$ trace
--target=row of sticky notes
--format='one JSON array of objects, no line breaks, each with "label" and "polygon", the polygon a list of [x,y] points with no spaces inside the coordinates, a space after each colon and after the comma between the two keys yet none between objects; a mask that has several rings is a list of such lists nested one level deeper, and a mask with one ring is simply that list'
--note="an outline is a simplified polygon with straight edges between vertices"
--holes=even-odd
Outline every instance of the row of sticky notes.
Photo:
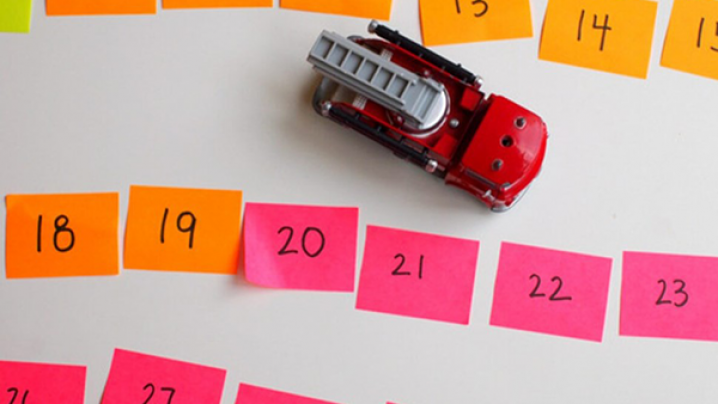
[{"label": "row of sticky notes", "polygon": [[[539,54],[539,59],[557,62],[640,78],[647,78],[658,3],[650,0],[550,0],[545,15]],[[502,39],[525,38],[534,36],[529,0],[420,0],[421,21],[424,43],[429,46]],[[711,78],[718,79],[718,3],[714,0],[674,0],[670,23],[665,39],[661,64],[666,67]],[[280,4],[283,8],[348,15],[369,18],[388,19],[391,11],[392,0],[281,0]],[[101,0],[95,1],[47,0],[47,15],[126,14],[156,12],[156,2],[152,0]],[[0,0],[0,31],[29,32],[31,8],[31,0]],[[233,7],[272,7],[273,0],[163,0],[164,8]]]},{"label": "row of sticky notes", "polygon": [[[132,14],[155,14],[157,10],[157,0],[95,0],[91,1],[67,0],[46,0],[46,11],[48,16],[109,15]],[[391,12],[392,0],[280,0],[280,7],[287,9],[345,15],[366,18],[372,18],[388,20]],[[32,0],[0,0],[0,32],[11,32],[26,33],[30,31],[30,26],[32,10]],[[163,9],[220,8],[236,8],[240,7],[269,8],[273,7],[274,0],[162,0]]]},{"label": "row of sticky notes", "polygon": [[[123,257],[125,268],[224,274],[236,274],[240,265],[240,245],[244,243],[243,269],[248,282],[270,288],[344,292],[354,292],[358,225],[358,208],[251,203],[246,204],[242,234],[241,228],[242,192],[237,191],[131,186]],[[356,309],[462,324],[469,323],[479,251],[478,241],[368,225],[357,292]],[[503,242],[494,289],[490,325],[597,341],[602,341],[612,259]],[[13,278],[90,275],[118,275],[118,193],[7,196],[6,277]],[[718,340],[718,315],[718,300],[711,291],[718,286],[718,258],[701,258],[684,256],[628,252],[624,253],[620,334],[625,335]]]},{"label": "row of sticky notes", "polygon": [[[124,350],[115,349],[107,381],[100,404],[156,403],[179,404],[219,404],[223,393],[227,370]],[[54,403],[67,404],[84,404],[85,398],[86,366],[0,361],[0,362],[0,402],[14,404]],[[235,404],[334,404],[330,402],[241,383]]]},{"label": "row of sticky notes", "polygon": [[[544,21],[539,54],[539,59],[557,62],[641,78],[646,78],[650,59],[658,3],[648,0],[549,0]],[[501,39],[524,38],[533,36],[529,0],[455,0],[420,0],[422,28],[425,44],[429,46]],[[661,64],[666,67],[711,78],[718,79],[718,3],[714,0],[675,0],[665,40]]]}]

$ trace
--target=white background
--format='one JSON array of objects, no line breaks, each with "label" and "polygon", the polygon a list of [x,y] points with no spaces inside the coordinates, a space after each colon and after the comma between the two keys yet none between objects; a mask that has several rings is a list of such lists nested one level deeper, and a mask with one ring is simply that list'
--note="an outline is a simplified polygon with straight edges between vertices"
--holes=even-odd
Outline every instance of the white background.
[{"label": "white background", "polygon": [[[240,381],[347,404],[520,403],[706,403],[718,400],[718,343],[618,337],[621,251],[631,250],[718,255],[716,192],[718,135],[715,128],[718,82],[659,67],[659,59],[672,3],[660,2],[648,80],[641,80],[547,62],[536,58],[546,1],[532,2],[535,38],[441,47],[437,51],[485,77],[485,91],[500,93],[539,113],[548,124],[551,136],[543,173],[522,201],[507,214],[492,214],[470,197],[398,159],[376,143],[315,115],[308,102],[318,78],[304,58],[322,28],[348,35],[366,33],[367,20],[276,9],[161,11],[155,16],[91,17],[45,17],[44,2],[35,0],[31,35],[0,34],[0,194],[120,191],[122,236],[130,184],[140,184],[244,190],[248,201],[354,206],[360,207],[359,263],[367,223],[481,240],[481,250],[470,326],[461,326],[354,310],[355,295],[265,290],[230,276],[124,271],[116,277],[0,281],[0,359],[88,365],[87,403],[99,403],[115,346],[228,369],[223,404],[234,403]],[[505,240],[614,258],[604,340],[601,344],[488,326],[499,246]],[[417,1],[395,0],[391,25],[411,37],[420,38]]]}]

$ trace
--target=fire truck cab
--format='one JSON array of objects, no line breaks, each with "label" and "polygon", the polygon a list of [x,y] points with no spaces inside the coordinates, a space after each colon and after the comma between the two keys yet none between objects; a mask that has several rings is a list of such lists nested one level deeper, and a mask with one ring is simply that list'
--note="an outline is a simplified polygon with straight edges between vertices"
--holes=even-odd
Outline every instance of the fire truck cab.
[{"label": "fire truck cab", "polygon": [[349,38],[327,31],[322,32],[309,53],[308,60],[323,77],[314,94],[313,105],[318,113],[363,134],[390,149],[398,156],[418,165],[447,183],[471,193],[494,211],[504,211],[513,206],[538,175],[544,158],[548,136],[546,126],[540,117],[502,96],[484,94],[481,90],[481,78],[384,26],[372,21],[368,30],[382,39]]}]

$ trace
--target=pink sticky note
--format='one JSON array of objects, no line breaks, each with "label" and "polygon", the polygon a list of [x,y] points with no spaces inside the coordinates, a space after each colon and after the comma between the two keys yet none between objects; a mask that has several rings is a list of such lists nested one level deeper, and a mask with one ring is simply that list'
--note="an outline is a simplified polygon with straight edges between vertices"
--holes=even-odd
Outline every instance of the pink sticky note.
[{"label": "pink sticky note", "polygon": [[718,266],[718,258],[634,252],[623,252],[623,266],[620,323],[620,334],[628,336],[658,337],[718,341],[718,335]]},{"label": "pink sticky note", "polygon": [[356,308],[366,310],[464,324],[469,323],[474,284],[480,242],[476,241],[374,226],[368,226],[367,231],[365,248],[358,293]]},{"label": "pink sticky note", "polygon": [[236,404],[335,404],[330,402],[301,396],[260,387],[258,387],[246,384],[240,384]]},{"label": "pink sticky note", "polygon": [[246,203],[244,225],[245,261],[245,272],[247,280],[258,285],[279,288],[350,292],[354,290],[358,220],[358,208],[347,208],[251,203]]},{"label": "pink sticky note", "polygon": [[83,404],[85,393],[86,367],[78,366],[17,362],[0,361],[0,403],[32,404],[36,403]]},{"label": "pink sticky note", "polygon": [[602,340],[612,260],[607,258],[508,243],[502,243],[498,270],[495,284],[493,305],[490,322],[491,325],[576,338],[599,342]]},{"label": "pink sticky note", "polygon": [[102,399],[102,404],[153,403],[151,397],[160,402],[172,402],[172,404],[215,404],[220,402],[226,374],[225,370],[117,349],[114,354],[108,379]]}]

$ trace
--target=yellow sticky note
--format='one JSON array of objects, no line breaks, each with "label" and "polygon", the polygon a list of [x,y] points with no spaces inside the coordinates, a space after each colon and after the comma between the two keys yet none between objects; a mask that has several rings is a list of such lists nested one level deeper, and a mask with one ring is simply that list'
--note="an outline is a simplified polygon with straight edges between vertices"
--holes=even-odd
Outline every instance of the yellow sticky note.
[{"label": "yellow sticky note", "polygon": [[118,233],[119,197],[117,193],[91,194],[23,195],[8,195],[6,199],[7,210],[6,255],[6,278],[27,278],[104,275],[117,275],[119,270],[118,259]]},{"label": "yellow sticky note", "polygon": [[0,32],[28,33],[30,31],[30,27],[32,4],[32,0],[0,0]]},{"label": "yellow sticky note", "polygon": [[539,55],[540,59],[562,63],[640,78],[646,78],[650,59],[652,40],[658,3],[647,0],[549,0],[545,17]]},{"label": "yellow sticky note", "polygon": [[223,8],[246,7],[273,7],[273,0],[163,0],[163,8],[168,9],[199,8]]},{"label": "yellow sticky note", "polygon": [[675,0],[664,45],[661,65],[670,68],[711,78],[718,79],[718,1],[712,0]]},{"label": "yellow sticky note", "polygon": [[156,14],[156,0],[46,0],[46,13],[50,16],[77,15],[111,15],[134,14]]},{"label": "yellow sticky note", "polygon": [[242,191],[234,191],[133,186],[130,190],[130,198],[126,232],[124,256],[124,268],[135,269],[226,274],[235,274],[237,270],[240,244],[240,223],[242,200]]},{"label": "yellow sticky note", "polygon": [[366,18],[371,18],[383,20],[389,20],[391,12],[392,0],[280,0],[280,7],[289,9],[343,15]]},{"label": "yellow sticky note", "polygon": [[423,41],[426,46],[430,46],[493,40],[531,37],[533,34],[530,5],[529,0],[420,0],[420,9]]}]

